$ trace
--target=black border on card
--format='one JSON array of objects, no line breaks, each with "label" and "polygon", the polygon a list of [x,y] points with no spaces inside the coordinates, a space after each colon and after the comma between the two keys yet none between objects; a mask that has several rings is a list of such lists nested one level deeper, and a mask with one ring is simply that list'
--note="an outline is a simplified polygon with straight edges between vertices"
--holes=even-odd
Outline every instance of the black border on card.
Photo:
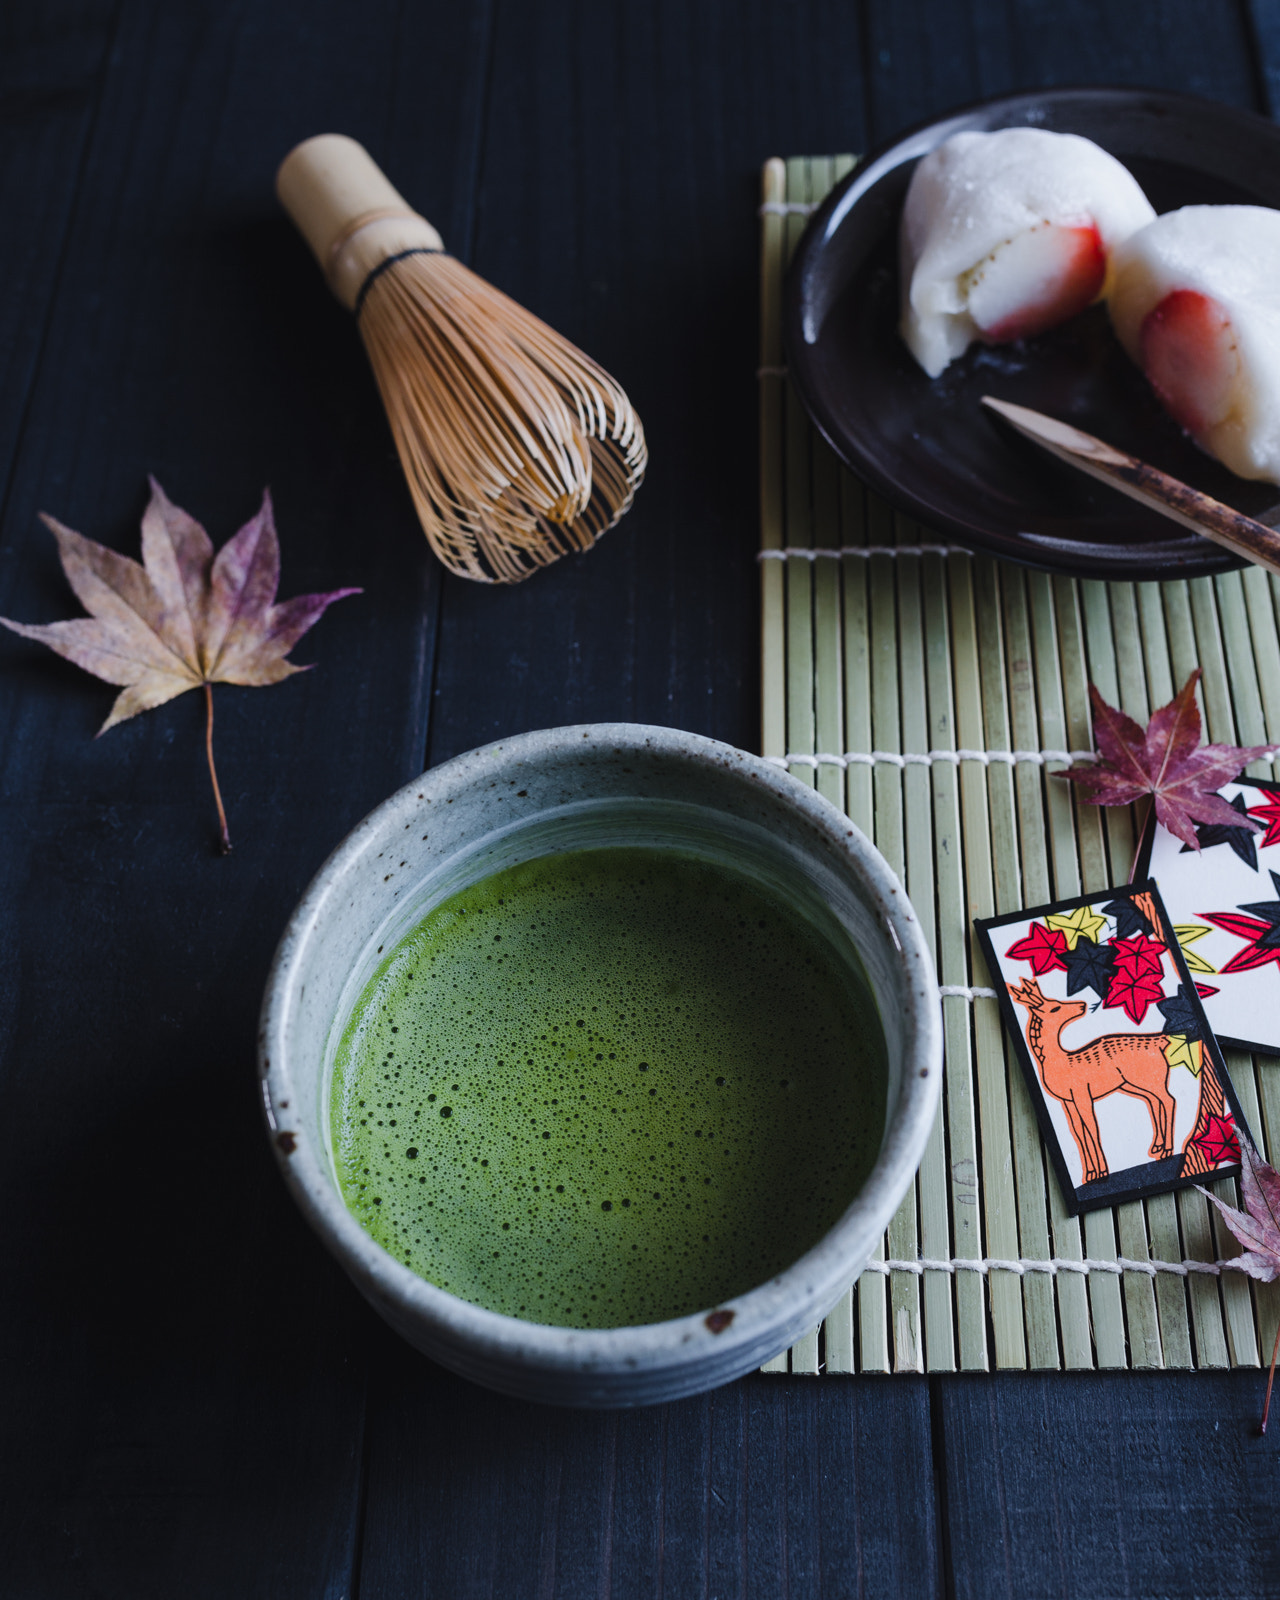
[{"label": "black border on card", "polygon": [[[1156,821],[1153,807],[1144,826],[1143,836],[1135,866],[1135,882],[1149,879],[1151,857],[1153,850]],[[1219,1044],[1250,1053],[1271,1056],[1280,1056],[1280,1045],[1265,1044],[1224,1035],[1217,1035]],[[1243,774],[1227,782],[1245,785],[1280,795],[1280,783],[1271,780],[1255,779]]]},{"label": "black border on card", "polygon": [[985,919],[974,919],[974,926],[997,996],[1003,1022],[1027,1079],[1038,1122],[1058,1179],[1067,1211],[1071,1215],[1241,1174],[1239,1163],[1187,1178],[1159,1175],[1181,1164],[1181,1155],[1112,1173],[1105,1179],[1079,1188],[1072,1181],[1043,1090],[1000,968],[990,930],[1100,903],[1103,899],[1149,893],[1158,912],[1165,941],[1187,995],[1194,1001],[1204,1026],[1204,1046],[1208,1050],[1239,1132],[1252,1140],[1218,1042],[1207,1021],[1155,882],[1151,879]]}]

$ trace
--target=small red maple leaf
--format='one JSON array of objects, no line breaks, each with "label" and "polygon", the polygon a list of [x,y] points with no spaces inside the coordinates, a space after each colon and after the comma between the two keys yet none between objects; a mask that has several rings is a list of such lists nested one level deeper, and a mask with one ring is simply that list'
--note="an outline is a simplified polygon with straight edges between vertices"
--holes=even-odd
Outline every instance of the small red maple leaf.
[{"label": "small red maple leaf", "polygon": [[1246,941],[1246,947],[1231,958],[1219,971],[1223,974],[1241,972],[1264,966],[1270,962],[1280,963],[1280,947],[1268,946],[1262,942],[1265,936],[1275,933],[1272,924],[1257,918],[1225,913],[1200,913],[1203,919]]},{"label": "small red maple leaf", "polygon": [[[1199,1189],[1218,1209],[1231,1232],[1245,1248],[1233,1264],[1259,1281],[1272,1282],[1280,1275],[1280,1175],[1260,1157],[1247,1135],[1239,1134],[1241,1171],[1240,1184],[1245,1211],[1232,1207],[1204,1188]],[[1265,1434],[1277,1358],[1280,1353],[1280,1332],[1278,1328],[1272,1355],[1265,1400],[1259,1431]]]},{"label": "small red maple leaf", "polygon": [[1117,971],[1137,973],[1144,972],[1163,978],[1163,960],[1166,950],[1165,944],[1140,933],[1128,938],[1111,940],[1111,947],[1115,952]]},{"label": "small red maple leaf", "polygon": [[1216,1166],[1225,1163],[1234,1163],[1240,1160],[1240,1144],[1234,1124],[1230,1118],[1212,1114],[1208,1119],[1206,1131],[1194,1141],[1212,1164]]},{"label": "small red maple leaf", "polygon": [[1161,974],[1140,966],[1131,966],[1122,969],[1118,967],[1110,983],[1105,1003],[1107,1007],[1121,1007],[1135,1024],[1141,1024],[1150,1005],[1164,997]]},{"label": "small red maple leaf", "polygon": [[1029,961],[1037,976],[1056,969],[1066,969],[1067,937],[1061,929],[1050,929],[1044,924],[1033,922],[1024,938],[1009,947],[1005,953],[1008,958]]},{"label": "small red maple leaf", "polygon": [[1266,792],[1266,798],[1263,804],[1248,808],[1247,816],[1256,818],[1265,824],[1266,832],[1260,844],[1264,847],[1280,843],[1280,794]]},{"label": "small red maple leaf", "polygon": [[1228,805],[1215,791],[1253,761],[1276,750],[1277,746],[1245,747],[1200,744],[1201,722],[1194,691],[1202,672],[1197,667],[1175,699],[1154,713],[1145,731],[1121,711],[1108,705],[1092,684],[1089,691],[1094,715],[1094,734],[1100,758],[1095,764],[1075,765],[1057,775],[1075,782],[1087,803],[1110,806],[1129,804],[1147,794],[1153,794],[1157,820],[1191,849],[1200,849],[1193,822],[1261,828]]}]

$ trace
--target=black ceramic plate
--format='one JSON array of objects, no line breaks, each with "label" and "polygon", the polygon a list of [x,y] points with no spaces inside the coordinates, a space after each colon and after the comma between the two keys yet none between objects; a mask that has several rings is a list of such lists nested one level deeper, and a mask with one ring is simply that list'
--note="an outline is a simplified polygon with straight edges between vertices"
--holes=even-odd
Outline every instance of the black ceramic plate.
[{"label": "black ceramic plate", "polygon": [[1104,307],[1096,307],[1049,333],[1023,343],[990,349],[976,345],[931,382],[898,336],[897,231],[907,185],[917,160],[955,133],[1027,125],[1088,136],[1128,166],[1159,214],[1192,203],[1245,203],[1280,208],[1280,129],[1259,117],[1199,99],[1153,91],[1072,88],[994,100],[920,127],[873,155],[830,193],[801,239],[787,279],[784,324],[789,374],[818,428],[852,470],[899,508],[960,543],[1038,567],[1113,579],[1185,577],[1223,571],[1243,564],[1228,553],[1051,458],[981,408],[984,392],[1066,419],[1259,520],[1280,526],[1280,489],[1236,477],[1199,450],[1165,414],[1111,332]]}]

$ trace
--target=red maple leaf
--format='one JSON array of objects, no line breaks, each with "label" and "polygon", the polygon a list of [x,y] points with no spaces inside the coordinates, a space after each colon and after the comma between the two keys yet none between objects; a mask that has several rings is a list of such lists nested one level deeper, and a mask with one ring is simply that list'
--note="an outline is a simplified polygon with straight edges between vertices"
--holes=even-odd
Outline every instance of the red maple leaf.
[{"label": "red maple leaf", "polygon": [[1280,963],[1280,947],[1267,947],[1261,943],[1263,936],[1273,933],[1272,925],[1260,919],[1225,912],[1221,913],[1200,913],[1203,919],[1248,942],[1245,948],[1238,952],[1220,970],[1222,974],[1246,971],[1263,966],[1273,961]]},{"label": "red maple leaf", "polygon": [[[1233,1264],[1262,1282],[1273,1282],[1280,1274],[1280,1175],[1262,1159],[1245,1134],[1239,1138],[1241,1170],[1240,1184],[1245,1210],[1241,1211],[1227,1204],[1201,1186],[1200,1191],[1218,1208],[1231,1232],[1245,1248]],[[1278,1328],[1272,1355],[1260,1431],[1265,1434],[1277,1357],[1280,1349],[1280,1332]]]},{"label": "red maple leaf", "polygon": [[1127,805],[1147,794],[1153,794],[1157,820],[1191,849],[1200,849],[1193,822],[1216,823],[1237,827],[1245,825],[1261,832],[1260,825],[1244,818],[1214,791],[1239,775],[1246,765],[1278,747],[1200,746],[1201,722],[1194,691],[1202,672],[1197,667],[1175,699],[1155,712],[1144,730],[1122,712],[1106,703],[1092,684],[1089,691],[1094,714],[1094,734],[1100,758],[1095,764],[1075,765],[1057,775],[1075,782],[1088,804]]},{"label": "red maple leaf", "polygon": [[1240,1161],[1240,1144],[1234,1124],[1230,1118],[1217,1115],[1211,1115],[1204,1133],[1194,1141],[1214,1166]]},{"label": "red maple leaf", "polygon": [[1266,825],[1266,831],[1261,843],[1263,847],[1274,845],[1280,842],[1280,794],[1270,792],[1266,792],[1266,798],[1263,804],[1249,808],[1247,814],[1250,818],[1258,818]]},{"label": "red maple leaf", "polygon": [[1050,929],[1044,924],[1033,922],[1026,936],[1006,950],[1007,958],[1029,961],[1035,974],[1040,975],[1053,970],[1066,967],[1065,954],[1067,947],[1066,933],[1058,929]]},{"label": "red maple leaf", "polygon": [[1135,1024],[1141,1024],[1150,1005],[1164,997],[1161,975],[1145,967],[1132,966],[1122,969],[1118,967],[1110,983],[1105,1003],[1107,1007],[1121,1007]]},{"label": "red maple leaf", "polygon": [[1140,933],[1125,939],[1112,939],[1111,946],[1115,953],[1117,972],[1148,973],[1163,978],[1163,958],[1166,951],[1166,944]]}]

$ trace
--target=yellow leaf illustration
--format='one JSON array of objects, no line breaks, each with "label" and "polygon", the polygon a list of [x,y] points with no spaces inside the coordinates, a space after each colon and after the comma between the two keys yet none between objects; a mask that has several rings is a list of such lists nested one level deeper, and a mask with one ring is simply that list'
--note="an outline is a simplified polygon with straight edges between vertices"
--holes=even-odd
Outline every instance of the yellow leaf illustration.
[{"label": "yellow leaf illustration", "polygon": [[1202,1063],[1202,1043],[1198,1040],[1192,1040],[1183,1035],[1170,1035],[1165,1052],[1166,1059],[1170,1067],[1181,1065],[1186,1067],[1194,1076],[1199,1077]]},{"label": "yellow leaf illustration", "polygon": [[1205,958],[1189,948],[1193,944],[1211,931],[1207,924],[1186,924],[1176,926],[1174,930],[1189,972],[1193,973],[1214,974],[1217,970]]},{"label": "yellow leaf illustration", "polygon": [[1044,920],[1048,928],[1062,932],[1066,935],[1068,949],[1074,949],[1077,941],[1082,936],[1096,943],[1099,933],[1107,927],[1106,918],[1095,911],[1087,904],[1071,912],[1046,916]]}]

